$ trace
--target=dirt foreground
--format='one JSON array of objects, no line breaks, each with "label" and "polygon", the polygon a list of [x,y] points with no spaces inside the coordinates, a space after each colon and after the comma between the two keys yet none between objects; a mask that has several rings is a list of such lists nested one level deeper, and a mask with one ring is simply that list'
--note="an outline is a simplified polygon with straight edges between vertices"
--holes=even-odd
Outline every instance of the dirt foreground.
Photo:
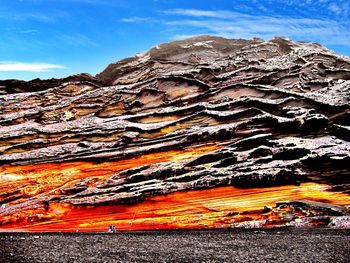
[{"label": "dirt foreground", "polygon": [[242,230],[163,231],[119,232],[115,234],[97,233],[78,233],[66,234],[54,233],[46,234],[0,233],[0,262],[299,262],[350,262],[350,230],[320,229],[275,229],[273,230]]}]

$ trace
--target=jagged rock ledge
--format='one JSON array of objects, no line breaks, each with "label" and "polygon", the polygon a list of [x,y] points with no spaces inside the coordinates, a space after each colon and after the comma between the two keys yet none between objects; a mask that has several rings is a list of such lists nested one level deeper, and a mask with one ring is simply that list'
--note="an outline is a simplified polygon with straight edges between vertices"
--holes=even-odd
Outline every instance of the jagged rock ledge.
[{"label": "jagged rock ledge", "polygon": [[[24,207],[33,207],[52,202],[67,203],[74,206],[139,203],[155,196],[160,196],[175,192],[231,186],[242,188],[271,187],[281,185],[297,185],[311,182],[330,186],[327,190],[348,195],[350,191],[349,163],[350,159],[350,59],[335,53],[316,43],[305,43],[279,37],[266,41],[256,38],[252,40],[234,40],[208,36],[202,36],[159,45],[146,52],[109,65],[104,71],[95,76],[81,74],[59,80],[35,80],[28,82],[12,80],[0,81],[0,151],[1,205],[0,214],[6,215]],[[101,170],[99,176],[85,177],[102,163],[133,162],[131,166],[118,170]],[[45,193],[42,179],[29,180],[45,166],[50,164],[52,170],[46,172],[52,182],[47,182],[49,191]],[[170,157],[173,150],[185,151],[188,156],[179,159]],[[327,217],[328,224],[347,225],[346,220]],[[137,156],[148,156],[146,164],[134,162]],[[216,145],[211,151],[201,153],[197,148]],[[155,159],[152,154],[164,152],[165,159]],[[62,178],[61,184],[50,177],[56,173]],[[327,203],[337,200],[322,200]],[[34,190],[28,190],[29,183]]]}]

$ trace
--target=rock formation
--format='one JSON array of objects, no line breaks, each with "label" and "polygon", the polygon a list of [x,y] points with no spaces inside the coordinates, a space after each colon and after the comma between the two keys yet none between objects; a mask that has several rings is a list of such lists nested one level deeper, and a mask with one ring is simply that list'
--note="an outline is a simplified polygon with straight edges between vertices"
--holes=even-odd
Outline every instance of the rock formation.
[{"label": "rock formation", "polygon": [[105,229],[112,222],[125,229],[238,227],[303,226],[349,226],[350,188],[350,58],[338,55],[318,44],[297,42],[279,36],[267,42],[257,38],[250,40],[235,40],[206,36],[201,36],[159,45],[146,52],[109,65],[104,71],[94,77],[87,74],[76,75],[62,80],[0,81],[0,229],[51,230],[73,231],[79,229],[89,231]]}]

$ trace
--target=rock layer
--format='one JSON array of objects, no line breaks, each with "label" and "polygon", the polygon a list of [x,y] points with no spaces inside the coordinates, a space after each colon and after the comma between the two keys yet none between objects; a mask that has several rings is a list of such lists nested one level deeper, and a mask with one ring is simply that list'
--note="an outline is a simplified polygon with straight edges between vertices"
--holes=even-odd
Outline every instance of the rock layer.
[{"label": "rock layer", "polygon": [[[318,44],[296,42],[285,38],[243,40],[233,40],[216,37],[202,36],[159,45],[146,52],[110,65],[95,77],[83,74],[60,80],[23,82],[13,81],[0,81],[0,176],[2,228],[21,227],[44,222],[48,225],[61,216],[53,207],[66,207],[70,209],[87,211],[90,206],[98,215],[99,207],[110,208],[116,221],[121,214],[113,206],[141,205],[155,198],[177,192],[206,191],[213,188],[232,187],[249,192],[252,188],[273,193],[278,187],[295,185],[296,191],[309,183],[321,186],[319,191],[298,202],[292,200],[301,198],[298,194],[288,196],[289,200],[268,200],[265,204],[279,209],[282,201],[288,211],[264,215],[262,206],[258,217],[242,217],[226,220],[227,214],[222,214],[223,224],[207,224],[197,220],[187,226],[197,227],[267,226],[271,224],[312,225],[320,221],[334,224],[345,221],[332,219],[338,216],[346,218],[350,204],[350,179],[349,174],[350,148],[350,59],[336,54]],[[344,205],[343,211],[334,215],[330,203]],[[138,227],[142,229],[161,227],[158,221]],[[316,201],[321,209],[311,205],[310,212],[302,212],[305,206],[310,207],[309,201]],[[230,213],[243,213],[231,201]],[[100,218],[103,227],[109,222]],[[186,227],[185,223],[173,226]],[[340,204],[338,193],[343,196]]]}]

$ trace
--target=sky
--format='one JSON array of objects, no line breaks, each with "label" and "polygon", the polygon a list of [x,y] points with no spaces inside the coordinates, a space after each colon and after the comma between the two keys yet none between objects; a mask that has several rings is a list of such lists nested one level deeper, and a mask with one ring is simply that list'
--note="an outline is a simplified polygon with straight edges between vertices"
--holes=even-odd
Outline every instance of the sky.
[{"label": "sky", "polygon": [[340,54],[350,56],[350,0],[0,0],[0,79],[24,79],[62,77],[84,72],[94,75],[102,71],[108,64],[146,50],[158,44],[197,35],[215,35],[231,38],[247,38],[259,37],[268,40],[275,36],[283,36],[300,41],[318,42]]}]

